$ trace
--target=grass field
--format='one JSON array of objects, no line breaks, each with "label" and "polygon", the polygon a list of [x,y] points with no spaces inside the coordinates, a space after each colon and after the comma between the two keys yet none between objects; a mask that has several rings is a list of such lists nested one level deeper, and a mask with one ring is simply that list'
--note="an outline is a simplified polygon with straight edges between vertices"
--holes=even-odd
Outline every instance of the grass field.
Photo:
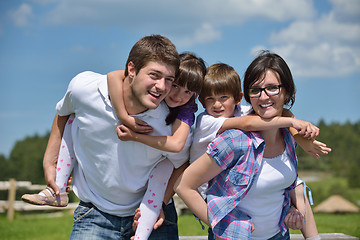
[{"label": "grass field", "polygon": [[[4,214],[0,216],[0,239],[5,240],[16,240],[20,239],[27,240],[43,240],[47,239],[58,240],[69,239],[72,226],[72,215],[68,210],[54,214],[27,214],[25,215],[17,213],[13,222],[9,222]],[[315,216],[319,232],[322,233],[342,233],[353,236],[360,237],[360,214],[346,214],[342,215],[328,214],[316,214]],[[192,215],[183,215],[179,217],[179,230],[181,236],[207,235],[207,231],[202,231],[200,225]],[[291,233],[301,233],[298,231],[291,231]]]}]

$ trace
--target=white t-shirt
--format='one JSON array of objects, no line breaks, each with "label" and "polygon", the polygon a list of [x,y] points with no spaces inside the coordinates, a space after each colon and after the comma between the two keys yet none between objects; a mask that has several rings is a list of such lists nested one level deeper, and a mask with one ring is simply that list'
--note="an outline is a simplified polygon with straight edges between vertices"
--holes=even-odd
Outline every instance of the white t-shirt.
[{"label": "white t-shirt", "polygon": [[[217,137],[218,133],[224,122],[228,118],[222,117],[217,118],[212,116],[208,114],[206,110],[203,113],[199,114],[196,120],[196,126],[194,132],[193,142],[190,149],[190,163],[192,163],[200,157],[205,153],[209,144]],[[234,117],[243,116],[249,114],[252,110],[252,106],[245,106],[237,105],[234,112]],[[204,199],[206,198],[206,192],[208,184],[206,183],[201,186],[198,189]]]},{"label": "white t-shirt", "polygon": [[[193,143],[190,149],[190,163],[192,163],[205,153],[210,142],[216,138],[219,131],[224,122],[228,118],[222,117],[216,118],[208,114],[206,110],[203,113],[199,114],[196,120],[196,126],[194,132]],[[252,110],[252,106],[243,106],[237,105],[234,112],[234,117],[243,116],[249,114]]]},{"label": "white t-shirt", "polygon": [[253,240],[267,239],[275,235],[280,231],[279,226],[279,221],[283,207],[285,189],[291,185],[296,180],[296,173],[295,168],[288,157],[288,156],[285,150],[284,153],[279,156],[272,158],[264,158],[260,169],[260,173],[245,196],[240,202],[239,205],[240,210],[252,217],[253,222],[255,229],[252,233],[251,236]]},{"label": "white t-shirt", "polygon": [[[56,108],[59,115],[64,116],[75,112],[75,117],[72,128],[72,135],[75,155],[78,163],[74,168],[74,175],[73,188],[76,195],[84,202],[90,202],[102,211],[116,216],[131,216],[142,200],[150,173],[157,163],[167,156],[176,168],[180,166],[189,159],[189,147],[191,143],[191,137],[190,133],[182,153],[173,154],[155,149],[141,143],[133,141],[122,141],[118,139],[115,129],[119,122],[109,99],[107,83],[107,76],[87,71],[77,75],[70,83],[63,99],[58,102]],[[145,121],[154,128],[152,135],[171,135],[171,126],[166,126],[165,119],[169,111],[167,105],[163,102],[156,108],[134,116]]]}]

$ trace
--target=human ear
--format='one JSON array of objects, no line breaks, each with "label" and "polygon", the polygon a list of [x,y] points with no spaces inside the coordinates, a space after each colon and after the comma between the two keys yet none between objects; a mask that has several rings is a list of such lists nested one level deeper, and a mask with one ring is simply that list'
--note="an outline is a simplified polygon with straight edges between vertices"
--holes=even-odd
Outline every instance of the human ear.
[{"label": "human ear", "polygon": [[131,77],[131,79],[135,77],[136,72],[134,63],[131,61],[128,63],[128,75],[130,79]]},{"label": "human ear", "polygon": [[241,101],[243,97],[243,92],[240,92],[238,99],[237,101],[236,99],[236,105],[240,104]]}]

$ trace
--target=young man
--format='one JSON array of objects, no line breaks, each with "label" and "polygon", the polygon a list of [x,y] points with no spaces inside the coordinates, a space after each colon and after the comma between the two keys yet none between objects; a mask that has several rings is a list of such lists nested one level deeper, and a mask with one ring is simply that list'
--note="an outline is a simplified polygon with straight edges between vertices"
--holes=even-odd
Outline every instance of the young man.
[{"label": "young man", "polygon": [[[74,168],[74,179],[73,188],[75,193],[81,201],[74,213],[74,222],[73,229],[70,239],[129,239],[133,234],[132,228],[133,216],[143,197],[149,175],[153,167],[165,158],[169,158],[177,169],[188,160],[188,153],[190,142],[190,136],[182,153],[174,154],[163,152],[134,141],[120,141],[117,136],[115,128],[119,123],[113,108],[109,96],[106,76],[91,72],[82,72],[71,81],[64,97],[57,105],[57,114],[54,120],[48,145],[44,157],[44,168],[46,181],[53,189],[57,189],[54,181],[57,156],[63,129],[69,115],[75,113],[75,118],[72,127],[73,148],[78,162]],[[179,58],[175,47],[168,38],[157,35],[153,35],[142,38],[135,44],[130,52],[126,65],[123,89],[124,101],[127,112],[148,123],[153,129],[152,135],[171,135],[171,126],[166,126],[165,119],[168,113],[168,108],[162,101],[170,89],[179,65]],[[151,235],[149,239],[178,239],[176,222],[177,218],[173,203],[167,206],[165,213],[167,221]],[[165,195],[164,202],[169,202],[171,193]],[[170,179],[168,188],[172,189]]]}]

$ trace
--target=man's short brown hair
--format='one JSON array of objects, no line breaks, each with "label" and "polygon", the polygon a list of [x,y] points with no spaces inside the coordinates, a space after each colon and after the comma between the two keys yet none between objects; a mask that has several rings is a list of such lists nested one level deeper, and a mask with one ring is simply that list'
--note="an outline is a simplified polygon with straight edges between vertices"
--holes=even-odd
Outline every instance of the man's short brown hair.
[{"label": "man's short brown hair", "polygon": [[178,53],[176,48],[174,44],[167,38],[163,36],[159,35],[149,35],[151,36],[146,36],[142,38],[137,42],[135,44],[132,48],[130,52],[126,63],[125,72],[125,76],[129,75],[128,74],[128,65],[131,61],[134,65],[136,73],[137,73],[151,61],[156,62],[160,62],[168,64],[172,66],[176,69],[176,74],[179,67],[180,62]]}]

